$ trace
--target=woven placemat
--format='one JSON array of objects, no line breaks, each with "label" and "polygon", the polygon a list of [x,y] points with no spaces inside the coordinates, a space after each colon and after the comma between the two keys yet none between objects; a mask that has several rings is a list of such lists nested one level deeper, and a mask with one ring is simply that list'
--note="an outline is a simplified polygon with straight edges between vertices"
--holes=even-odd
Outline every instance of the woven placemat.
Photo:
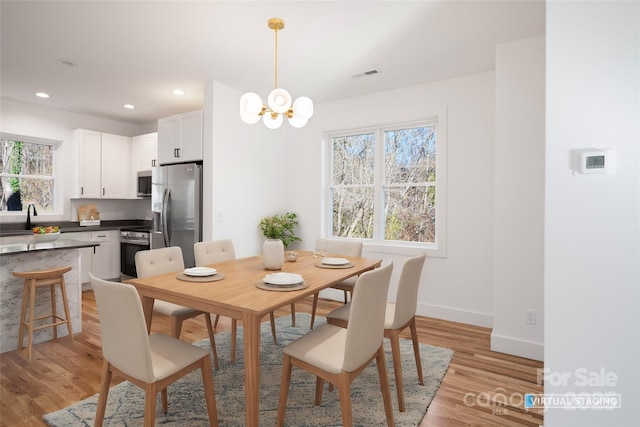
[{"label": "woven placemat", "polygon": [[320,268],[335,269],[342,269],[351,268],[355,265],[351,262],[341,265],[336,265],[324,264],[320,262],[315,264],[315,266]]},{"label": "woven placemat", "polygon": [[281,286],[275,285],[275,286],[264,283],[261,279],[261,281],[255,284],[256,287],[260,289],[271,291],[278,291],[283,292],[300,290],[309,287],[308,281],[304,281],[300,284],[293,286]]},{"label": "woven placemat", "polygon": [[219,273],[209,276],[189,276],[181,272],[176,275],[176,279],[183,281],[201,283],[218,281],[224,279],[224,275]]}]

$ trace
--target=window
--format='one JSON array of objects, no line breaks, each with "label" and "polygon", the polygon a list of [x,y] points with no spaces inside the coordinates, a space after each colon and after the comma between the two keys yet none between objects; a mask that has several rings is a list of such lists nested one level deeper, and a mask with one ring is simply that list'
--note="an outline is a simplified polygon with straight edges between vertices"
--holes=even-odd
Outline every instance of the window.
[{"label": "window", "polygon": [[421,122],[329,134],[328,210],[328,235],[335,237],[353,238],[370,240],[372,244],[391,244],[403,246],[417,246],[438,251],[444,257],[444,222],[446,187],[446,135],[445,116]]},{"label": "window", "polygon": [[0,211],[25,211],[30,203],[34,203],[39,211],[46,212],[52,212],[54,208],[54,143],[29,142],[16,138],[6,139],[4,134],[0,142],[1,147],[0,170]]}]

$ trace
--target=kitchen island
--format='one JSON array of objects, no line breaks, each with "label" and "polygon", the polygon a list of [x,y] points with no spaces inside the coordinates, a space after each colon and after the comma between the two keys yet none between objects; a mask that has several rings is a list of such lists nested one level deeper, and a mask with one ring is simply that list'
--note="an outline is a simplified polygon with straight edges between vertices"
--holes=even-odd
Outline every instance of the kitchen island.
[{"label": "kitchen island", "polygon": [[[82,330],[82,307],[80,273],[80,249],[99,246],[98,242],[71,240],[58,240],[53,242],[35,243],[32,236],[0,237],[0,353],[17,349],[23,290],[23,280],[12,275],[12,271],[35,271],[70,265],[73,269],[64,275],[73,330],[76,334]],[[34,311],[36,317],[51,312],[51,303],[50,294],[47,289],[39,289],[36,294],[36,307]],[[45,328],[34,332],[34,344],[53,339],[53,328]],[[64,313],[60,291],[56,287],[56,305],[59,313]],[[58,328],[59,338],[68,335],[67,328],[63,326]],[[49,318],[40,322],[49,322]]]}]

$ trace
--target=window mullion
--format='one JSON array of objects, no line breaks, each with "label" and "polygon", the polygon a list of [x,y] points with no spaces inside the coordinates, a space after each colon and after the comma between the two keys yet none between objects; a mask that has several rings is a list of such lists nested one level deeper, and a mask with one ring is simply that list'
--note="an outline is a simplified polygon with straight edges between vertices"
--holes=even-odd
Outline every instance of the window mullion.
[{"label": "window mullion", "polygon": [[385,159],[384,155],[385,151],[384,134],[383,129],[377,129],[375,133],[375,144],[374,171],[374,240],[379,241],[384,241],[384,208],[385,204],[384,201],[385,193],[384,189],[385,181],[384,171],[385,165]]}]

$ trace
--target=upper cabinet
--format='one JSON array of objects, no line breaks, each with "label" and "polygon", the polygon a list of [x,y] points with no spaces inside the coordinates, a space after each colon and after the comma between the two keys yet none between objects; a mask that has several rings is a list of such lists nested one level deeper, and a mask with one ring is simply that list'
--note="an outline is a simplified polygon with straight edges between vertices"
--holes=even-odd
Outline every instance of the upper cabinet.
[{"label": "upper cabinet", "polygon": [[157,157],[157,148],[158,136],[157,132],[132,137],[132,161],[134,174],[140,171],[147,171],[154,167],[158,166]]},{"label": "upper cabinet", "polygon": [[81,129],[75,129],[72,134],[78,149],[78,178],[77,197],[82,198],[100,198],[123,199],[131,198],[131,185],[130,138],[122,136]]},{"label": "upper cabinet", "polygon": [[196,161],[202,161],[203,131],[203,110],[196,111],[172,116],[158,120],[158,161],[159,165]]}]

